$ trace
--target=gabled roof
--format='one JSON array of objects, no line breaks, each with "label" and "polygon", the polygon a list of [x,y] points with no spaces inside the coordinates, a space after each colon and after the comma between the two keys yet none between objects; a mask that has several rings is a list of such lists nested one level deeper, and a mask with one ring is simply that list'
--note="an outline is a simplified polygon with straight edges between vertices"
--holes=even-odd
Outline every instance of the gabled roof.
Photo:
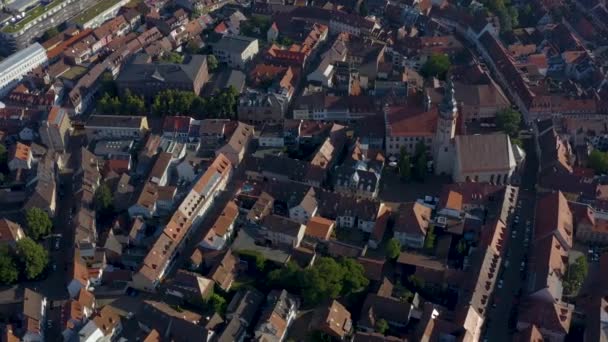
[{"label": "gabled roof", "polygon": [[301,224],[288,218],[272,214],[263,218],[260,224],[261,226],[270,231],[287,235],[292,237],[296,237],[302,228]]},{"label": "gabled roof", "polygon": [[237,271],[236,266],[238,262],[238,258],[234,255],[230,249],[229,249],[220,260],[216,264],[209,273],[209,277],[214,280],[219,287],[225,290],[229,288],[233,281]]},{"label": "gabled roof", "polygon": [[475,135],[459,135],[455,137],[456,155],[461,173],[504,172],[515,167],[515,159],[509,137],[503,133],[497,134]]},{"label": "gabled roof", "polygon": [[342,338],[346,335],[349,334],[352,329],[352,325],[351,314],[342,304],[335,300],[333,300],[330,304],[322,307],[316,310],[310,327],[313,329],[319,329],[319,328],[337,338]]},{"label": "gabled roof", "polygon": [[518,319],[518,323],[535,324],[541,332],[545,331],[559,335],[565,335],[569,332],[573,311],[567,304],[559,303],[548,303],[540,301],[529,301],[521,304],[520,307]]},{"label": "gabled roof", "polygon": [[[424,108],[421,104],[417,105],[415,103],[402,106],[390,106],[385,109],[385,113],[387,132],[387,136],[396,137],[425,136],[434,136],[437,127],[438,113],[437,106],[433,105],[429,108]],[[419,99],[414,101],[421,101]]]},{"label": "gabled roof", "polygon": [[14,242],[18,240],[24,236],[22,229],[18,224],[7,219],[3,218],[0,221],[0,242]]},{"label": "gabled roof", "polygon": [[206,66],[206,56],[200,55],[191,55],[183,64],[167,63],[142,63],[132,62],[126,67],[121,69],[121,73],[118,75],[117,82],[160,82],[168,84],[188,82],[194,82],[196,77],[199,73],[200,69]]},{"label": "gabled roof", "polygon": [[358,325],[371,328],[375,327],[378,320],[383,319],[390,322],[397,322],[404,325],[409,322],[411,304],[407,302],[403,302],[398,299],[390,297],[382,297],[372,293],[367,295],[360,314]]},{"label": "gabled roof", "polygon": [[238,207],[234,201],[229,201],[226,205],[224,209],[211,228],[217,236],[222,236],[227,233],[229,226],[234,223],[237,217],[239,212]]},{"label": "gabled roof", "polygon": [[335,225],[335,221],[324,218],[320,216],[315,216],[310,218],[306,226],[306,231],[304,235],[323,240],[328,240]]},{"label": "gabled roof", "polygon": [[431,218],[432,209],[417,202],[411,203],[402,205],[399,210],[399,216],[394,228],[395,232],[416,235],[426,235],[426,234]]},{"label": "gabled roof", "polygon": [[43,302],[45,299],[45,297],[39,293],[29,289],[30,288],[26,288],[24,292],[23,309],[23,314],[25,317],[33,319],[37,321],[41,321],[43,317],[42,316],[42,312]]},{"label": "gabled roof", "polygon": [[255,289],[240,289],[234,296],[227,307],[225,316],[229,318],[235,316],[240,318],[246,322],[252,323],[255,313],[264,300],[264,295]]},{"label": "gabled roof", "polygon": [[555,235],[562,244],[564,249],[571,249],[573,242],[574,223],[572,213],[569,207],[568,202],[564,195],[560,192],[556,192],[545,195],[537,201],[535,229],[534,236],[535,240],[543,239],[550,235]]}]

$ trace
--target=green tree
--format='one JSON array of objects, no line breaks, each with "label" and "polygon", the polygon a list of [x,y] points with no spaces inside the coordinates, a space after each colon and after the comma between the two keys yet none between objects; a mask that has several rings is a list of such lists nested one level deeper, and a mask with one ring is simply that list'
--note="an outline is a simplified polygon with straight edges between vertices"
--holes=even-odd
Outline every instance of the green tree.
[{"label": "green tree", "polygon": [[594,170],[596,174],[604,174],[608,172],[608,153],[593,149],[588,158],[588,166]]},{"label": "green tree", "polygon": [[431,250],[435,247],[436,236],[434,231],[434,227],[431,223],[431,225],[429,225],[424,243],[424,248],[427,250]]},{"label": "green tree", "polygon": [[423,182],[425,180],[427,172],[428,172],[427,165],[427,158],[426,154],[421,154],[416,160],[415,171],[416,177],[419,181]]},{"label": "green tree", "polygon": [[185,52],[189,54],[198,54],[201,50],[200,46],[198,44],[195,40],[189,40],[186,45],[185,48]]},{"label": "green tree", "polygon": [[313,330],[315,331],[310,331],[307,335],[306,342],[333,342],[333,338],[327,334],[319,330]]},{"label": "green tree", "polygon": [[522,117],[521,113],[511,108],[507,108],[500,111],[496,114],[496,124],[499,129],[507,134],[512,138],[516,138],[518,135]]},{"label": "green tree", "polygon": [[313,267],[305,270],[303,296],[305,301],[309,303],[316,304],[325,299],[336,299],[342,292],[344,276],[344,269],[342,269],[335,259],[324,257],[318,260]]},{"label": "green tree", "polygon": [[39,208],[32,208],[26,211],[26,221],[29,234],[36,240],[43,236],[48,235],[51,231],[52,226],[52,222],[46,212]]},{"label": "green tree", "polygon": [[427,148],[424,142],[421,139],[416,145],[414,159],[415,160],[414,177],[419,181],[424,181],[426,177],[428,171],[427,166],[428,157],[427,159]]},{"label": "green tree", "polygon": [[424,77],[437,77],[441,79],[445,79],[447,73],[451,67],[451,63],[448,55],[444,54],[432,54],[423,66],[421,72]]},{"label": "green tree", "polygon": [[145,113],[145,103],[143,98],[139,96],[133,94],[127,89],[123,98],[121,102],[121,110],[122,114],[127,115],[137,115]]},{"label": "green tree", "polygon": [[250,265],[255,265],[256,269],[258,270],[262,270],[265,268],[266,260],[265,258],[260,252],[251,250],[240,250],[237,252],[240,258],[245,261]]},{"label": "green tree", "polygon": [[7,248],[0,251],[0,283],[6,285],[14,283],[17,279],[19,274],[18,270],[12,255],[9,252]]},{"label": "green tree", "polygon": [[351,258],[343,258],[339,263],[342,269],[343,274],[343,278],[342,282],[343,284],[342,295],[349,295],[358,292],[365,288],[369,284],[369,280],[365,276],[365,270],[363,266],[358,262]]},{"label": "green tree", "polygon": [[100,185],[97,189],[95,193],[94,198],[95,207],[97,211],[99,217],[103,219],[109,218],[113,214],[114,210],[113,205],[113,197],[112,192],[109,186],[105,183]]},{"label": "green tree", "polygon": [[219,295],[220,294],[213,293],[208,300],[208,304],[213,308],[213,311],[221,315],[224,315],[226,308],[226,299]]},{"label": "green tree", "polygon": [[468,248],[467,247],[466,241],[463,239],[461,239],[458,243],[456,247],[458,254],[463,255],[466,253]]},{"label": "green tree", "polygon": [[407,279],[408,282],[411,287],[412,288],[416,291],[419,291],[424,288],[425,284],[424,280],[412,274]]},{"label": "green tree", "polygon": [[38,244],[28,237],[25,237],[17,242],[17,254],[25,272],[24,274],[26,278],[30,280],[34,279],[40,275],[48,263],[48,252],[39,244]]},{"label": "green tree", "polygon": [[218,67],[219,63],[217,59],[213,54],[209,54],[208,56],[207,54],[207,64],[209,71],[215,71]]},{"label": "green tree", "polygon": [[389,327],[387,321],[384,319],[380,319],[376,322],[375,331],[383,335],[385,335],[388,330]]},{"label": "green tree", "polygon": [[284,46],[290,46],[294,43],[293,40],[288,37],[282,36],[276,41],[281,45]]},{"label": "green tree", "polygon": [[53,27],[44,32],[44,33],[42,36],[42,41],[46,41],[58,35],[59,35],[60,32],[58,28],[57,27]]},{"label": "green tree", "polygon": [[284,268],[277,269],[270,272],[267,277],[267,282],[270,284],[285,288],[289,291],[294,292],[299,291],[303,275],[303,271],[296,263],[292,262],[288,262]]},{"label": "green tree", "polygon": [[184,56],[176,52],[168,52],[170,53],[166,53],[161,57],[161,61],[169,63],[181,64],[183,62]]},{"label": "green tree", "polygon": [[367,16],[369,11],[368,10],[366,3],[366,1],[362,1],[359,8],[359,13],[361,16],[366,17]]},{"label": "green tree", "polygon": [[332,258],[322,257],[310,268],[303,269],[293,263],[288,263],[285,267],[273,271],[268,274],[266,283],[274,287],[286,289],[291,292],[301,295],[307,304],[313,305],[327,299],[334,299],[341,295],[347,296],[353,293],[359,292],[369,284],[369,280],[364,275],[364,269],[359,263],[352,259],[347,258],[338,260]]},{"label": "green tree", "polygon": [[394,238],[391,238],[388,242],[386,246],[386,257],[391,260],[395,259],[400,255],[401,251],[401,246],[400,241]]},{"label": "green tree", "polygon": [[406,181],[410,180],[411,176],[411,163],[410,158],[406,151],[404,147],[402,147],[400,151],[399,165],[399,173],[402,180]]},{"label": "green tree", "polygon": [[563,282],[564,290],[565,294],[570,295],[576,295],[580,289],[584,282],[587,276],[588,272],[588,265],[586,257],[584,255],[577,258],[573,264],[569,265],[565,279]]},{"label": "green tree", "polygon": [[106,93],[109,97],[113,97],[117,96],[118,92],[117,86],[113,76],[111,72],[107,71],[102,74],[100,83],[101,85],[100,93],[106,95]]},{"label": "green tree", "polygon": [[122,109],[123,107],[120,98],[116,96],[112,96],[108,93],[104,93],[104,94],[97,102],[97,111],[104,114],[119,114],[123,112]]},{"label": "green tree", "polygon": [[4,144],[0,144],[0,168],[5,167],[7,162],[8,154],[7,150]]}]

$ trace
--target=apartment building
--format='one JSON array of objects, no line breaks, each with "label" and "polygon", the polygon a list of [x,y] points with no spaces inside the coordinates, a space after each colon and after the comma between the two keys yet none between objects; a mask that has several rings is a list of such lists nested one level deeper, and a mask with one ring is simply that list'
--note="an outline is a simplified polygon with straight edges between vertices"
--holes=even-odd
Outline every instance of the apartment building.
[{"label": "apartment building", "polygon": [[232,68],[244,69],[245,66],[259,51],[258,39],[237,35],[227,35],[222,37],[217,43],[213,44],[213,54],[217,57],[220,62],[225,63]]},{"label": "apartment building", "polygon": [[119,92],[122,94],[128,90],[149,100],[161,91],[169,89],[174,89],[186,91],[191,91],[198,95],[200,91],[208,79],[207,61],[206,56],[200,55],[193,55],[186,57],[185,62],[180,64],[174,63],[149,63],[145,60],[135,57],[128,66],[124,67],[116,80]]},{"label": "apartment building", "polygon": [[39,133],[42,141],[49,149],[57,151],[64,151],[67,146],[71,124],[67,111],[57,106],[51,107],[51,109],[46,120],[42,121],[39,128]]},{"label": "apartment building", "polygon": [[37,6],[25,12],[17,10],[13,10],[10,17],[0,28],[0,53],[7,54],[24,49],[34,40],[42,36],[44,32],[63,23],[74,16],[97,3],[97,0],[53,0],[51,1],[39,2]]},{"label": "apartment building", "polygon": [[[7,94],[22,78],[25,75],[32,70],[48,62],[46,51],[40,44],[35,43],[11,55],[0,63],[0,96]],[[0,39],[0,46],[4,45]]]},{"label": "apartment building", "polygon": [[91,115],[85,125],[85,131],[88,141],[104,139],[133,139],[137,140],[143,138],[145,134],[149,129],[147,119],[145,116],[133,116],[111,115]]},{"label": "apartment building", "polygon": [[162,233],[153,245],[144,259],[140,268],[134,275],[131,286],[144,291],[154,292],[177,254],[183,247],[182,243],[191,232],[191,228],[199,223],[206,213],[220,191],[224,190],[232,174],[232,163],[223,155],[218,155],[209,167],[186,196],[165,227]]}]

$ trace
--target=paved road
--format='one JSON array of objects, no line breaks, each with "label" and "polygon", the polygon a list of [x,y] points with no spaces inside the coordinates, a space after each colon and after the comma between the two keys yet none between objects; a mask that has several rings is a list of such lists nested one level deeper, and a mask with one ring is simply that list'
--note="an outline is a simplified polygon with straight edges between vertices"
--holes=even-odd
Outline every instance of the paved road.
[{"label": "paved road", "polygon": [[[525,240],[527,235],[528,241],[527,246],[531,246],[531,236],[533,229],[536,198],[535,186],[536,180],[537,161],[533,146],[533,140],[528,138],[525,142],[525,149],[527,153],[527,159],[524,167],[517,208],[512,216],[512,221],[518,216],[518,223],[513,222],[509,223],[509,241],[507,245],[507,251],[503,265],[503,269],[499,278],[503,280],[502,288],[495,288],[494,301],[489,312],[486,322],[485,338],[489,341],[512,341],[511,335],[513,331],[510,326],[511,321],[514,317],[519,298],[525,284],[524,278],[527,273],[527,249]],[[522,272],[520,264],[526,260],[526,267]],[[511,238],[514,230],[516,238]]]}]

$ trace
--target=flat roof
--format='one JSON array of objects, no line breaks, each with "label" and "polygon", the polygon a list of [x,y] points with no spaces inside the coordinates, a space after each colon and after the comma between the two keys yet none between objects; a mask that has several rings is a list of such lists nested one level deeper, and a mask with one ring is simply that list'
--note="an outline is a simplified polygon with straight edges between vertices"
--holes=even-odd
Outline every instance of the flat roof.
[{"label": "flat roof", "polygon": [[35,43],[30,45],[24,49],[16,52],[0,62],[0,75],[4,72],[8,72],[12,67],[24,62],[28,59],[30,55],[41,53],[46,54],[46,50],[39,43]]},{"label": "flat roof", "polygon": [[24,18],[18,22],[6,26],[0,31],[7,33],[13,33],[18,31],[25,27],[29,23],[43,14],[46,13],[52,9],[65,1],[66,0],[53,0],[45,6],[38,6],[34,8],[27,12]]},{"label": "flat roof", "polygon": [[83,12],[79,15],[70,20],[71,22],[76,24],[83,25],[108,9],[122,1],[120,0],[102,0],[95,5],[89,8]]}]

